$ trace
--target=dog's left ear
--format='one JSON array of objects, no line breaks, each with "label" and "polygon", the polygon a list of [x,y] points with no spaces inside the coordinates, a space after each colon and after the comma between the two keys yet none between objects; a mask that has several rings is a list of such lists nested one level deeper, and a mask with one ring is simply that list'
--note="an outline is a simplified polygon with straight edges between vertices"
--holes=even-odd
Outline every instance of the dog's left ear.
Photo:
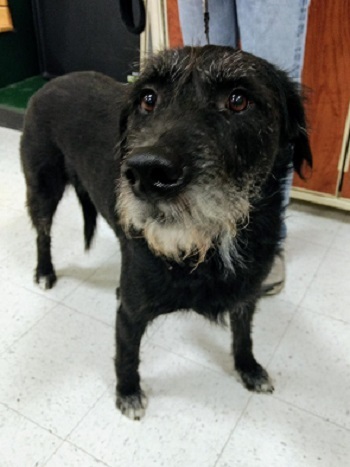
[{"label": "dog's left ear", "polygon": [[307,130],[307,124],[303,102],[304,102],[301,91],[298,85],[285,77],[283,81],[283,89],[285,106],[284,110],[285,118],[285,129],[287,142],[293,145],[293,163],[294,169],[301,178],[305,179],[304,173],[306,167],[312,168],[312,157]]}]

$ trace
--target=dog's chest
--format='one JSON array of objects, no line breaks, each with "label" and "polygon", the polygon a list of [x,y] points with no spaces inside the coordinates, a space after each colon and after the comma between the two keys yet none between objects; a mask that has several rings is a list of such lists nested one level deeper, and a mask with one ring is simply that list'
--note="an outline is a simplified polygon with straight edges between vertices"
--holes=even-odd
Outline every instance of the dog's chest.
[{"label": "dog's chest", "polygon": [[243,288],[243,283],[241,279],[233,274],[225,272],[221,266],[213,264],[202,264],[195,270],[185,267],[177,266],[173,267],[168,271],[167,290],[166,294],[171,302],[172,308],[177,309],[192,309],[210,318],[216,319],[221,314],[231,309],[240,298]]}]

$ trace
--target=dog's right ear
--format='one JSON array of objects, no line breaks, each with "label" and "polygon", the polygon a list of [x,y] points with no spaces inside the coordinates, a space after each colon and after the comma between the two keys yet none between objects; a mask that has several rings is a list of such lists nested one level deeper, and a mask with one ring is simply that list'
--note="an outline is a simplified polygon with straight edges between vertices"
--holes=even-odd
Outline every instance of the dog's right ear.
[{"label": "dog's right ear", "polygon": [[293,148],[293,163],[294,169],[301,178],[305,180],[305,173],[307,168],[312,168],[312,157],[307,130],[307,125],[304,107],[304,102],[305,100],[298,85],[288,79],[283,82],[285,100],[286,134],[288,143],[292,144]]}]

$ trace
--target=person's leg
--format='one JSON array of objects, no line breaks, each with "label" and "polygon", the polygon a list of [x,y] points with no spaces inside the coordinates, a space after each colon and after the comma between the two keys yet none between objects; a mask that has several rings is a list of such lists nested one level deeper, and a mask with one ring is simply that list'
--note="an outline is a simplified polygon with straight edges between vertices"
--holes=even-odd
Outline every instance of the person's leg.
[{"label": "person's leg", "polygon": [[[237,19],[240,32],[240,38],[242,49],[263,58],[285,70],[295,81],[300,81],[304,56],[308,7],[310,0],[297,0],[293,2],[282,0],[278,2],[274,0],[266,0],[262,2],[258,0],[236,0],[237,12]],[[264,294],[275,294],[281,291],[285,282],[284,242],[287,235],[287,228],[284,220],[282,227],[281,234],[280,252],[276,257],[270,273],[263,285]],[[293,168],[292,163],[285,178],[282,182],[282,188],[284,195],[283,209],[285,214],[289,201],[293,177]]]},{"label": "person's leg", "polygon": [[237,16],[240,33],[240,37],[242,49],[255,55],[259,56],[276,65],[287,72],[291,78],[300,81],[301,77],[304,55],[308,9],[310,0],[297,0],[293,1],[287,0],[263,0],[235,0],[237,8]]},{"label": "person's leg", "polygon": [[[234,0],[215,0],[214,2],[209,0],[208,4],[209,12],[209,35],[210,43],[216,45],[225,45],[237,47],[236,13]],[[184,45],[197,46],[207,44],[204,28],[204,12],[202,0],[178,0],[178,6]]]}]

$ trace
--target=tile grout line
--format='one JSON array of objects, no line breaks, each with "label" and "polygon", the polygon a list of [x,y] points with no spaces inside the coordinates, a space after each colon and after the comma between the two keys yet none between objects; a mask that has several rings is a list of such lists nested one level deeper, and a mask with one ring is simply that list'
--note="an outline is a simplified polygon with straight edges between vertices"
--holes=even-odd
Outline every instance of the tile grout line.
[{"label": "tile grout line", "polygon": [[303,294],[301,298],[297,303],[297,309],[299,309],[305,297],[308,292],[311,285],[315,279],[317,275],[320,270],[321,266],[323,265],[324,261],[328,254],[330,250],[332,245],[331,244],[327,247],[326,248],[318,265],[309,281],[304,293]]},{"label": "tile grout line", "polygon": [[245,414],[249,405],[251,401],[255,394],[251,394],[248,399],[242,411],[230,433],[219,454],[218,455],[217,459],[213,467],[216,467],[222,456],[227,446],[231,439],[231,438],[240,422]]},{"label": "tile grout line", "polygon": [[298,313],[298,305],[295,305],[295,306],[292,318],[291,319],[287,324],[285,329],[277,343],[266,365],[267,368],[269,368],[271,363],[277,352],[280,347],[281,343],[282,342],[290,327],[294,320],[295,320]]},{"label": "tile grout line", "polygon": [[60,445],[45,462],[44,467],[65,443],[67,443],[88,455],[98,462],[100,462],[107,467],[111,467],[103,461],[84,449],[80,447],[68,439],[70,436],[77,428],[81,423],[89,414],[96,406],[109,390],[110,388],[114,383],[111,383],[102,394],[98,397],[94,403],[80,419],[75,425],[69,432],[63,440],[63,441]]},{"label": "tile grout line", "polygon": [[[47,297],[47,298],[52,304],[47,311],[44,312],[43,316],[36,321],[9,345],[0,351],[0,359],[5,354],[16,344],[32,330],[45,318],[59,306],[62,306],[71,312],[88,319],[99,323],[111,329],[115,329],[115,325],[112,325],[90,315],[76,309],[68,305],[62,301],[57,301],[51,298]],[[46,298],[44,294],[30,290],[25,287],[21,287],[28,292],[35,294],[35,295],[44,299]]]},{"label": "tile grout line", "polygon": [[68,310],[81,316],[91,320],[97,322],[114,330],[115,328],[115,323],[114,325],[107,323],[106,322],[82,311],[78,310],[67,304],[63,302],[59,302],[56,304],[62,306]]},{"label": "tile grout line", "polygon": [[279,397],[274,395],[272,395],[272,397],[285,405],[286,405],[293,408],[303,412],[319,419],[325,422],[343,430],[350,433],[350,428],[347,427],[339,424],[329,419],[322,416],[311,411],[294,404]]},{"label": "tile grout line", "polygon": [[[70,291],[65,295],[59,299],[59,303],[63,304],[63,301],[67,299],[69,296],[74,294],[77,290],[79,288],[86,282],[95,274],[96,274],[101,267],[103,267],[102,264],[103,264],[103,260],[101,260],[101,266],[99,266],[92,272],[83,279]],[[116,251],[113,255],[103,256],[103,259],[107,258],[111,258],[117,255]],[[116,286],[117,288],[119,282],[117,280],[116,282]],[[58,281],[60,277],[58,275],[57,277],[57,281]],[[115,287],[114,289],[114,295],[115,293]],[[85,253],[88,254],[89,252]],[[63,277],[65,276],[60,276]]]},{"label": "tile grout line", "polygon": [[[294,310],[293,315],[291,319],[287,325],[284,331],[275,347],[273,352],[267,363],[266,367],[269,368],[271,363],[279,349],[287,333],[301,312],[300,310],[303,309],[302,304],[305,297],[309,290],[309,288],[316,277],[318,272],[320,269],[328,253],[331,248],[331,243],[325,250],[323,254],[319,264],[313,274],[306,288],[304,293],[298,302],[294,304]],[[291,301],[285,300],[289,303],[293,303]]]},{"label": "tile grout line", "polygon": [[[272,361],[281,345],[281,344],[287,333],[298,316],[302,312],[299,310],[303,309],[302,304],[305,297],[308,292],[310,286],[316,277],[319,270],[331,247],[330,245],[325,251],[320,261],[320,262],[312,276],[307,287],[306,288],[304,293],[298,302],[294,304],[295,306],[293,315],[291,319],[287,325],[276,346],[266,366],[269,368]],[[288,303],[293,303],[289,301]],[[289,300],[284,300],[287,301]]]},{"label": "tile grout line", "polygon": [[97,462],[107,467],[114,467],[109,464],[105,463],[104,461],[82,448],[76,445],[67,439],[63,441],[63,442],[60,446],[50,457],[45,463],[43,466],[44,467],[47,465],[47,464],[58,451],[62,446],[66,443],[82,452],[87,455],[93,459]]},{"label": "tile grout line", "polygon": [[[350,325],[350,321],[347,321],[344,319],[332,316],[322,312],[313,310],[305,306],[299,304],[298,309],[304,310],[305,312],[319,316],[323,316],[323,317],[337,322],[346,325]],[[299,310],[298,313],[299,315]]]},{"label": "tile grout line", "polygon": [[[216,370],[213,368],[195,360],[168,349],[159,344],[157,344],[147,341],[146,345],[152,345],[179,358],[183,360],[188,361],[201,367],[209,371],[214,374],[218,374],[222,375],[223,373],[231,377],[235,378],[236,374],[235,376],[234,361],[233,364],[232,369],[232,373],[228,374],[225,370],[219,371],[221,370]],[[242,384],[240,379],[238,379],[238,383]]]},{"label": "tile grout line", "polygon": [[43,316],[36,321],[28,328],[17,338],[9,345],[3,349],[0,353],[0,358],[2,358],[7,352],[11,351],[12,347],[16,344],[24,337],[42,321],[51,312],[60,304],[58,302],[54,302],[52,306],[45,312],[44,312]]},{"label": "tile grout line", "polygon": [[57,438],[60,442],[58,446],[54,451],[52,454],[50,454],[44,462],[43,466],[47,465],[46,464],[51,458],[65,442],[65,439],[45,427],[44,427],[37,422],[26,415],[0,401],[0,405],[4,407],[8,410],[14,413],[28,421],[47,433],[55,438]]}]

